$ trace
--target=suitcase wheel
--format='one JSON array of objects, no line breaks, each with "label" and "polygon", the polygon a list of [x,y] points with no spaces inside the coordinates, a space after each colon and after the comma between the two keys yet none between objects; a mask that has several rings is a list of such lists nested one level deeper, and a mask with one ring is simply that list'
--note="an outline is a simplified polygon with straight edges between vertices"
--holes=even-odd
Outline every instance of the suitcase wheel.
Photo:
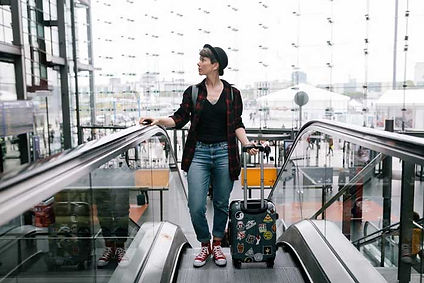
[{"label": "suitcase wheel", "polygon": [[236,269],[240,269],[241,267],[241,261],[237,259],[234,259],[233,257],[232,261],[233,265]]},{"label": "suitcase wheel", "polygon": [[271,259],[266,262],[267,268],[273,268],[274,264],[274,260],[276,259]]}]

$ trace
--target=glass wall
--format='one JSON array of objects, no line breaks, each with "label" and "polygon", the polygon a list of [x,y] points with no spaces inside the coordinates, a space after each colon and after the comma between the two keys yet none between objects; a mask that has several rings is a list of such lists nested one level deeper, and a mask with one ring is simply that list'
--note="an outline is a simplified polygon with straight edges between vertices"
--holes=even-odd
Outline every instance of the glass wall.
[{"label": "glass wall", "polygon": [[0,263],[0,279],[8,282],[25,280],[29,278],[46,282],[57,282],[59,277],[63,280],[76,280],[80,282],[108,282],[118,270],[126,269],[138,265],[143,254],[140,249],[146,250],[152,243],[160,221],[165,220],[180,224],[183,230],[190,236],[191,226],[186,205],[185,194],[178,171],[170,167],[174,162],[169,151],[169,147],[164,136],[156,135],[128,149],[116,154],[87,174],[63,186],[59,191],[17,217],[0,226]]},{"label": "glass wall", "polygon": [[[326,221],[319,224],[322,233],[327,237],[331,237],[330,226],[334,226],[349,239],[374,266],[387,268],[392,273],[396,275],[400,260],[412,261],[416,266],[421,266],[420,245],[421,238],[415,235],[420,235],[423,213],[423,188],[421,165],[413,164],[414,172],[412,187],[413,192],[415,230],[411,246],[405,248],[405,252],[399,255],[401,202],[402,177],[404,170],[402,165],[405,161],[345,140],[342,136],[322,133],[317,131],[304,132],[295,146],[291,141],[285,141],[285,154],[294,146],[294,150],[290,156],[286,156],[287,164],[273,195],[280,218],[284,220],[287,226],[304,219],[321,219]],[[319,213],[318,212],[325,204],[326,208]]]},{"label": "glass wall", "polygon": [[0,42],[8,43],[11,44],[13,39],[13,34],[11,22],[12,22],[11,18],[11,14],[10,7],[1,5],[3,6],[0,6]]},{"label": "glass wall", "polygon": [[[44,30],[46,49],[46,53],[55,56],[59,57],[59,49],[58,30],[58,26],[53,26],[48,25],[44,26]],[[43,15],[44,21],[57,21],[57,0],[43,0]]]},{"label": "glass wall", "polygon": [[14,66],[12,63],[0,62],[0,101],[6,101],[15,100],[17,99],[16,92],[15,74],[14,70]]},{"label": "glass wall", "polygon": [[[0,60],[0,101],[15,100],[19,97],[31,100],[34,105],[34,132],[28,132],[29,143],[22,137],[21,151],[29,144],[31,148],[24,149],[32,154],[30,160],[44,158],[52,154],[62,151],[64,147],[64,139],[71,139],[70,144],[75,147],[78,143],[77,139],[78,125],[76,116],[77,106],[76,94],[77,94],[74,72],[73,40],[77,46],[77,52],[82,51],[77,54],[77,59],[90,68],[88,60],[88,47],[91,43],[88,37],[87,11],[91,8],[78,1],[72,2],[78,12],[71,16],[71,1],[64,1],[65,7],[58,7],[57,0],[45,0],[39,1],[31,0],[29,1],[18,1],[20,7],[13,11],[13,4],[3,3],[0,8],[0,42],[13,45],[20,40],[13,41],[12,22],[12,13],[20,12],[21,30],[22,45],[24,66],[21,74],[15,72],[13,60],[18,60],[15,54],[7,54],[7,51],[2,52]],[[71,136],[63,135],[64,128],[62,113],[62,97],[69,97],[71,124]],[[67,59],[60,57],[59,42],[59,32],[65,32],[66,49]],[[59,76],[65,62],[70,63],[67,69],[69,86],[61,86],[61,82],[64,78]],[[72,16],[76,17],[75,21],[81,28],[77,35],[82,40],[72,39]],[[61,24],[57,14],[60,8],[64,8],[64,31],[60,30]],[[16,82],[24,82],[26,89],[17,94]],[[4,166],[4,155],[2,155],[2,171],[12,169],[17,167]],[[85,114],[89,113],[90,108],[89,104],[85,106]],[[83,82],[89,94],[91,86]],[[10,138],[5,136],[2,140],[3,145]],[[22,162],[27,162],[29,158],[24,158]],[[62,91],[69,92],[66,96]],[[11,146],[2,146],[7,149]],[[84,45],[79,48],[78,44]],[[20,25],[15,25],[16,29]]]}]

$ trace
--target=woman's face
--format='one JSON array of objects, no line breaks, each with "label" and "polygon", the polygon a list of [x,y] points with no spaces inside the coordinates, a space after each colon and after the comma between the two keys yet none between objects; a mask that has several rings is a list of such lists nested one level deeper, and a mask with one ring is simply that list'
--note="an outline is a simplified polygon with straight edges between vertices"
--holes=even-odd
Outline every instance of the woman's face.
[{"label": "woman's face", "polygon": [[197,64],[198,65],[198,69],[199,75],[207,75],[218,69],[218,63],[211,63],[211,62],[210,58],[206,57],[200,56],[199,61]]}]

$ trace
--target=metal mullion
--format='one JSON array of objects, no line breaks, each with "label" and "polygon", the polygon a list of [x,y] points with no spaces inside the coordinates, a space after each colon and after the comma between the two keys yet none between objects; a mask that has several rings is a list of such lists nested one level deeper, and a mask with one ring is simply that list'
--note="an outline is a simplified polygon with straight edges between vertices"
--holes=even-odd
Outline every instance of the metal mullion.
[{"label": "metal mullion", "polygon": [[[91,5],[86,8],[86,10],[87,36],[88,52],[88,62],[90,66],[94,66],[93,46],[92,43],[93,41],[92,36]],[[91,122],[93,126],[95,123],[96,113],[95,92],[94,71],[90,69],[89,74],[89,84],[90,98]]]},{"label": "metal mullion", "polygon": [[77,52],[76,35],[75,12],[75,4],[74,0],[70,0],[71,26],[72,51],[74,78],[74,87],[75,103],[76,119],[76,123],[78,139],[78,144],[82,144],[83,142],[82,137],[82,133],[80,128],[80,124],[79,101],[79,92],[78,87],[79,89],[78,76],[78,67]]},{"label": "metal mullion", "polygon": [[64,149],[68,149],[72,147],[71,125],[70,112],[69,89],[68,69],[67,52],[66,32],[65,15],[65,0],[57,0],[57,15],[58,27],[59,49],[59,56],[64,59],[65,64],[60,66],[60,73],[61,93],[62,115],[64,143]]},{"label": "metal mullion", "polygon": [[399,252],[398,255],[398,279],[400,283],[409,282],[411,278],[411,266],[410,261],[412,260],[411,255],[413,223],[412,218],[413,214],[414,200],[415,164],[407,161],[402,161],[402,170],[401,193],[400,222]]}]

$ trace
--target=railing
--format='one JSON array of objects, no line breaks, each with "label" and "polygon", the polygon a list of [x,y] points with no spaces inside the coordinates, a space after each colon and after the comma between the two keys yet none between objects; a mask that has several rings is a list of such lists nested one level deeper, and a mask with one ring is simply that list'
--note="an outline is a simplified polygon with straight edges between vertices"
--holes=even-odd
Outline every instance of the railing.
[{"label": "railing", "polygon": [[[400,282],[408,282],[411,277],[411,264],[405,260],[412,252],[412,235],[413,229],[412,214],[414,210],[422,215],[422,198],[417,198],[414,204],[414,188],[422,186],[419,179],[415,179],[416,167],[424,165],[424,143],[422,139],[327,121],[310,121],[302,128],[295,140],[269,196],[273,199],[280,216],[289,225],[300,220],[314,218],[333,222],[348,239],[355,240],[361,238],[364,222],[376,223],[382,221],[384,228],[400,220],[398,253],[396,257],[398,278]],[[31,225],[32,212],[27,209],[33,206],[68,187],[72,188],[89,184],[85,202],[96,204],[90,200],[100,195],[94,182],[107,180],[91,174],[92,170],[119,167],[119,164],[126,164],[138,169],[149,169],[150,174],[162,164],[151,154],[144,160],[144,154],[160,148],[161,141],[171,145],[165,131],[157,127],[132,127],[98,141],[94,141],[76,149],[65,153],[61,157],[53,156],[49,163],[35,166],[28,171],[22,173],[19,180],[13,178],[2,180],[0,187],[0,212],[3,217],[3,224],[8,220],[18,217],[20,222]],[[102,236],[93,210],[89,239],[94,243],[110,239]],[[151,205],[147,212],[156,222],[160,219],[159,206]],[[164,210],[164,219],[183,219],[188,222],[189,217],[176,216],[174,210]],[[177,160],[173,159],[168,167],[174,178],[180,173],[174,168]],[[57,198],[75,197],[85,192],[71,191]],[[374,170],[377,164],[382,164],[381,174],[376,175]],[[133,178],[124,178],[117,174],[115,179],[119,182]],[[26,263],[22,260],[18,265],[20,271]],[[25,237],[17,242],[27,243],[29,238]],[[153,137],[154,141],[143,144],[146,139]],[[148,161],[152,164],[145,168],[141,165]],[[323,236],[330,237],[324,226]],[[111,183],[115,189],[124,187]],[[3,276],[15,274],[12,267],[11,272]],[[183,223],[183,227],[192,226],[188,223]],[[46,249],[42,249],[41,255],[46,254]],[[42,243],[41,239],[36,239],[35,243]],[[150,176],[151,186],[155,182]],[[171,188],[166,194],[172,194]],[[158,135],[166,137],[161,140]],[[43,233],[49,237],[48,231]],[[136,200],[137,195],[131,195]]]},{"label": "railing", "polygon": [[[292,141],[297,133],[297,130],[289,129],[273,129],[269,128],[265,129],[253,128],[246,128],[246,133],[249,140],[258,142],[261,141],[268,141],[271,145],[272,151],[270,160],[269,164],[277,168],[281,168],[283,163],[285,154],[284,145],[284,141]],[[185,145],[186,139],[188,135],[189,127],[185,127],[181,129],[169,129],[168,133],[173,143],[174,154],[177,158],[178,162],[180,162],[182,158],[182,152]],[[259,161],[257,156],[253,156],[249,163],[258,165]]]}]

